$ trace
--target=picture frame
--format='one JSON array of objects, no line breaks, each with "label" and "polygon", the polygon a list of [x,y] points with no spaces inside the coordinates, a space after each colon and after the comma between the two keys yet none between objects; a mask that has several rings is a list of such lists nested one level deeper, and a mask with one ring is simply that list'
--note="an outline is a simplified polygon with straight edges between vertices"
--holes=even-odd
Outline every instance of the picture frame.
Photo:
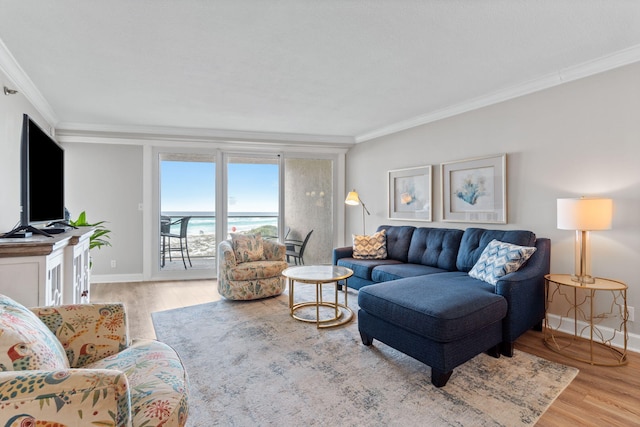
[{"label": "picture frame", "polygon": [[388,218],[395,220],[432,221],[432,169],[431,165],[388,171]]},{"label": "picture frame", "polygon": [[478,223],[492,223],[507,224],[506,171],[507,154],[501,154],[495,156],[469,159],[445,163],[441,163],[442,209],[442,221]]}]

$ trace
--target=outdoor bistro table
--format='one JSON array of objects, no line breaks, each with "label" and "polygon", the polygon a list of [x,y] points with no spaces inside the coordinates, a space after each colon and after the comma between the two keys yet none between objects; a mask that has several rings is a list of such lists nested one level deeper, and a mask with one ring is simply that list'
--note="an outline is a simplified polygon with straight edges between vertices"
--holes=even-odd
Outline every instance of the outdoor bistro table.
[{"label": "outdoor bistro table", "polygon": [[[290,313],[293,318],[300,321],[312,323],[316,323],[317,328],[329,328],[345,324],[352,320],[353,316],[353,311],[348,307],[347,300],[347,279],[352,276],[353,271],[345,267],[329,265],[317,265],[315,266],[298,266],[285,269],[282,274],[287,278],[289,287],[289,303]],[[316,288],[316,296],[315,301],[308,301],[295,303],[294,296],[294,283],[305,284],[315,284]],[[335,288],[334,301],[323,301],[322,290],[322,284],[334,283]],[[304,307],[315,307],[315,318],[307,318],[299,316],[296,311]],[[344,280],[344,304],[338,303],[338,281]],[[328,307],[333,309],[333,316],[328,318],[321,318],[320,313],[320,307]]]}]

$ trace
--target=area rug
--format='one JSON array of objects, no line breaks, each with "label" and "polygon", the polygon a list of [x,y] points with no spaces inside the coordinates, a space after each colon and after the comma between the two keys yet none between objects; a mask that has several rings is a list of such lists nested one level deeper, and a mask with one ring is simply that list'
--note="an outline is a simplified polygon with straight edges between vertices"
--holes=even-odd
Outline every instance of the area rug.
[{"label": "area rug", "polygon": [[[158,339],[176,348],[185,365],[190,379],[190,427],[223,426],[285,426],[296,425],[319,426],[397,426],[418,425],[441,426],[532,426],[578,373],[577,369],[548,361],[517,350],[512,358],[495,358],[482,354],[455,369],[446,386],[438,389],[431,384],[429,367],[377,341],[369,348],[361,343],[357,327],[357,317],[346,325],[321,331],[311,324],[292,319],[289,314],[287,294],[278,297],[250,302],[221,301],[151,314]],[[303,288],[295,293],[297,301],[315,295]],[[357,313],[357,294],[349,291],[349,306]]]}]

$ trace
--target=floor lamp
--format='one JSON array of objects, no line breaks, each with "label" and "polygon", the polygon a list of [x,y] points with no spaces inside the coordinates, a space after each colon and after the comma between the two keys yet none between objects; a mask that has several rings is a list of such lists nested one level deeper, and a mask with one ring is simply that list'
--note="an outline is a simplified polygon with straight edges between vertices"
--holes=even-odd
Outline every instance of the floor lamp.
[{"label": "floor lamp", "polygon": [[590,231],[611,229],[612,221],[612,199],[606,199],[586,198],[577,198],[557,199],[557,228],[567,230],[576,230],[575,255],[575,274],[571,276],[571,280],[584,284],[594,283],[595,279],[591,275],[591,267],[589,235]]},{"label": "floor lamp", "polygon": [[362,205],[363,210],[362,214],[363,220],[363,235],[366,235],[365,218],[365,213],[370,216],[370,213],[361,199],[355,189],[348,193],[347,197],[345,200],[345,204],[354,206],[360,204]]}]

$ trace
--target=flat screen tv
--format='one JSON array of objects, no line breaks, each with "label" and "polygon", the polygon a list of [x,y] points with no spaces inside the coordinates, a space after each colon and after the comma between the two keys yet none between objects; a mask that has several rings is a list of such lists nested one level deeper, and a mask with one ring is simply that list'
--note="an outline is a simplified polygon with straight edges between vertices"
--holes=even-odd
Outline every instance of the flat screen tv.
[{"label": "flat screen tv", "polygon": [[28,115],[24,113],[23,120],[21,143],[21,200],[22,208],[20,226],[3,237],[28,237],[30,233],[49,234],[64,231],[64,228],[44,228],[47,226],[58,222],[63,223],[65,219],[64,186],[64,150],[57,142],[37,125]]}]

